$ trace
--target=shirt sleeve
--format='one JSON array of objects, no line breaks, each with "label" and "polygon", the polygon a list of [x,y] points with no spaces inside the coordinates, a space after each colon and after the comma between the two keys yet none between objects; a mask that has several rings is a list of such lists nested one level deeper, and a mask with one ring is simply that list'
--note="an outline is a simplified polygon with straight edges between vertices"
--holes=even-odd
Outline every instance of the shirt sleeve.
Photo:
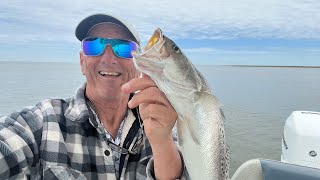
[{"label": "shirt sleeve", "polygon": [[41,141],[42,123],[42,114],[39,108],[35,107],[31,109],[25,109],[20,112],[15,112],[7,116],[0,117],[0,177],[6,179],[26,179],[30,178],[31,171],[38,165],[39,159],[39,146]]},{"label": "shirt sleeve", "polygon": [[[184,162],[184,159],[180,150],[179,151],[179,146],[177,136],[177,129],[176,124],[173,129],[172,134],[173,139],[175,142],[182,161],[183,170],[182,175],[179,179],[182,180],[189,180],[190,178]],[[147,180],[155,180],[154,165],[154,161],[152,156],[149,161],[146,168]]]},{"label": "shirt sleeve", "polygon": [[[147,180],[155,180],[154,166],[154,162],[153,158],[151,158],[148,163],[147,166],[146,170],[147,176]],[[184,162],[183,157],[180,151],[179,152],[182,162],[183,169],[182,176],[178,179],[176,180],[189,180],[190,178],[188,173]]]}]

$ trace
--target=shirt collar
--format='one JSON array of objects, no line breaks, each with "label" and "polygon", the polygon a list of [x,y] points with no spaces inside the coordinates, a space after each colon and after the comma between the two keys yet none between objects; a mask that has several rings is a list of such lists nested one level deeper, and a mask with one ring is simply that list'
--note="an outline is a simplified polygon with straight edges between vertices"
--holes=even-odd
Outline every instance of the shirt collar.
[{"label": "shirt collar", "polygon": [[65,117],[71,120],[72,121],[81,121],[86,120],[89,116],[89,112],[88,108],[86,104],[85,95],[85,91],[86,83],[83,83],[77,90],[75,94],[70,100],[69,106],[68,107],[65,112]]}]

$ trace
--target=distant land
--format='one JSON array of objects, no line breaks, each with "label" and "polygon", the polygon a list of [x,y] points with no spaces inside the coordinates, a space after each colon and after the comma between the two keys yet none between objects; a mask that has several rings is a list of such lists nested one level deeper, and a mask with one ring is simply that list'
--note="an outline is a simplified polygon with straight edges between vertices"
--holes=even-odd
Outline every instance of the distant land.
[{"label": "distant land", "polygon": [[264,67],[270,68],[268,67],[273,68],[320,68],[320,66],[283,66],[279,65],[275,66],[271,65],[223,65],[221,66],[225,66],[240,67],[261,67],[266,68]]},{"label": "distant land", "polygon": [[[239,65],[233,64],[235,65],[229,64],[224,64],[226,65],[220,64],[198,64],[194,63],[195,66],[218,66],[235,67],[251,67],[260,68],[258,67],[265,68],[320,68],[320,66],[313,66],[307,65],[309,66],[287,65]],[[80,65],[81,64],[77,61],[71,62],[48,61],[25,61],[11,60],[13,61],[5,60],[1,60],[0,58],[0,63],[55,63],[72,64],[76,64]]]}]

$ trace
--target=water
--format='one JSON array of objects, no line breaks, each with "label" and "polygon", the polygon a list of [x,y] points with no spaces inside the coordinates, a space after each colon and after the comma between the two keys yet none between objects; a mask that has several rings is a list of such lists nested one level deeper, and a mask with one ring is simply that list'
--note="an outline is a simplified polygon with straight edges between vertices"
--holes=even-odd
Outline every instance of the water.
[{"label": "water", "polygon": [[24,107],[34,105],[38,102],[46,98],[63,98],[72,96],[76,90],[84,81],[84,77],[81,72],[79,64],[57,63],[37,63],[15,62],[0,62],[0,86],[1,84],[0,93],[0,116],[15,110],[19,110]]},{"label": "water", "polygon": [[[207,79],[214,93],[224,105],[224,110],[227,118],[226,125],[226,131],[227,141],[231,149],[231,175],[244,161],[255,158],[263,158],[280,160],[281,148],[281,139],[284,123],[286,119],[293,110],[301,110],[320,111],[320,105],[319,101],[320,97],[320,68],[295,68],[245,67],[217,66],[197,66]],[[23,107],[33,105],[45,98],[62,98],[72,96],[78,87],[84,82],[84,78],[80,71],[80,67],[78,64],[56,63],[42,63],[0,62],[0,115],[6,114],[12,111],[22,109]]]},{"label": "water", "polygon": [[231,149],[231,171],[232,175],[241,164],[247,160],[255,158],[263,158],[280,160],[281,150],[281,140],[285,121],[292,111],[299,110],[320,111],[320,105],[319,101],[320,97],[320,68],[286,68],[256,67],[233,67],[227,66],[223,67],[205,66],[200,66],[199,69],[207,79],[214,93],[224,105],[224,109],[227,120],[226,123],[226,133],[227,141]]}]

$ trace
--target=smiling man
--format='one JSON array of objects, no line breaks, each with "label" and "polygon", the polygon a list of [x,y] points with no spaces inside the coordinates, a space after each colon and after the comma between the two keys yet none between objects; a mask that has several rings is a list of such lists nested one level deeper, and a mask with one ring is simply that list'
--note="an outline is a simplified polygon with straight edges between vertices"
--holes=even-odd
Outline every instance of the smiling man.
[{"label": "smiling man", "polygon": [[47,99],[39,103],[35,107],[10,114],[0,119],[0,178],[11,179],[23,178],[29,179],[169,179],[188,178],[182,157],[178,150],[171,132],[177,118],[177,114],[165,96],[148,76],[143,75],[139,78],[140,74],[133,65],[131,51],[139,51],[139,38],[135,30],[123,20],[109,15],[96,14],[86,18],[80,22],[76,29],[76,37],[82,42],[82,50],[80,54],[81,73],[86,76],[86,81],[77,91],[73,97],[66,99]]}]

